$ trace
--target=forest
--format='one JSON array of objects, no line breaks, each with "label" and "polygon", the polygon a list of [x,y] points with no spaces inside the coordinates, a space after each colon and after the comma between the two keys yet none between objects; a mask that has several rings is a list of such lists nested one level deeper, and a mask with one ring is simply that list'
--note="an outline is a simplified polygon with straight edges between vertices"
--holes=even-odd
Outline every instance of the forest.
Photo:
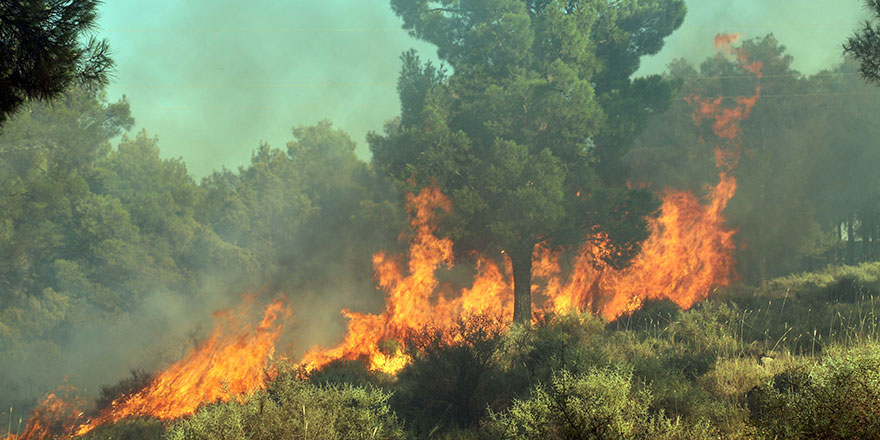
[{"label": "forest", "polygon": [[[396,83],[401,112],[367,135],[370,159],[356,155],[357,141],[330,120],[292,127],[287,145],[253,145],[250,163],[196,178],[183,160],[162,154],[160,138],[136,126],[128,98],[107,99],[107,42],[86,41],[94,64],[76,77],[53,70],[37,72],[64,86],[38,92],[14,90],[18,67],[0,63],[0,239],[0,438],[6,440],[71,439],[244,439],[443,438],[677,439],[880,438],[880,85],[879,2],[871,1],[877,17],[840,44],[847,58],[814,74],[798,73],[784,42],[772,34],[749,38],[718,33],[715,54],[702,60],[676,59],[661,75],[635,76],[643,57],[657,53],[682,24],[688,10],[682,0],[610,1],[490,0],[483,2],[390,0],[406,32],[437,47],[439,65],[413,49],[402,54]],[[18,29],[17,11],[0,5],[0,26]],[[5,58],[12,37],[0,31]],[[98,2],[84,1],[85,20]],[[77,2],[34,1],[57,7]]]}]

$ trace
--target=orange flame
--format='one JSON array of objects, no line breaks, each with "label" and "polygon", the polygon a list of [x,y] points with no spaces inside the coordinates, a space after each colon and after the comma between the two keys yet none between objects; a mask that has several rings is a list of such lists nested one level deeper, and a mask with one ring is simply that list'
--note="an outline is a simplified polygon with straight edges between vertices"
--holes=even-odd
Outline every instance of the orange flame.
[{"label": "orange flame", "polygon": [[115,422],[131,416],[150,416],[164,420],[168,420],[194,413],[200,405],[227,400],[264,387],[267,379],[267,363],[273,356],[275,343],[281,332],[281,321],[289,317],[290,313],[281,300],[276,300],[267,307],[260,323],[256,328],[246,322],[253,296],[247,296],[243,306],[235,310],[214,313],[216,323],[210,337],[183,359],[170,366],[151,382],[147,388],[131,396],[125,396],[115,401],[95,419],[78,427],[75,434],[82,435],[103,424]]},{"label": "orange flame", "polygon": [[[540,249],[536,275],[548,278],[547,296],[557,312],[587,307],[611,320],[640,308],[645,299],[669,299],[685,309],[708,296],[713,288],[728,285],[735,276],[733,254],[736,248],[733,239],[735,231],[726,227],[723,212],[736,190],[737,181],[730,173],[737,165],[740,154],[738,138],[741,133],[740,123],[749,116],[762,91],[760,84],[752,97],[734,97],[734,107],[724,106],[724,97],[710,99],[692,95],[684,99],[694,106],[693,120],[696,125],[711,119],[713,132],[725,146],[715,147],[716,166],[720,171],[719,183],[708,191],[707,204],[701,204],[696,196],[688,192],[668,190],[664,194],[660,217],[650,223],[651,234],[641,251],[628,268],[618,271],[595,265],[596,257],[602,254],[601,241],[587,244],[575,258],[573,274],[565,284],[556,279],[559,273],[558,259],[550,250]],[[729,55],[736,52],[739,67],[761,79],[761,61],[750,62],[744,49],[731,47],[740,35],[719,34],[715,39],[715,47]]]},{"label": "orange flame", "polygon": [[[735,97],[733,107],[726,105],[723,97],[708,99],[693,95],[686,100],[694,106],[693,121],[697,124],[710,119],[716,137],[734,148],[716,148],[716,164],[720,171],[719,183],[709,189],[705,203],[689,192],[668,190],[664,192],[661,217],[649,221],[651,235],[629,268],[618,271],[595,263],[612,250],[603,234],[595,231],[574,259],[573,270],[563,278],[557,253],[538,245],[534,253],[533,276],[546,282],[543,292],[547,301],[537,305],[538,313],[588,309],[610,320],[638,309],[646,299],[668,298],[684,309],[707,297],[713,288],[728,285],[734,277],[734,230],[725,226],[723,212],[736,190],[736,179],[730,173],[736,166],[739,153],[735,141],[741,133],[740,122],[749,116],[761,93],[760,85],[752,97]],[[343,314],[349,319],[348,332],[341,344],[333,348],[316,347],[304,355],[302,365],[308,370],[321,367],[336,359],[366,359],[369,369],[395,373],[409,360],[400,348],[408,333],[427,325],[450,329],[456,317],[472,313],[500,318],[513,302],[511,283],[494,262],[482,257],[478,263],[479,274],[471,287],[450,300],[440,290],[435,273],[440,267],[453,265],[451,240],[435,237],[434,209],[450,212],[452,203],[435,188],[427,188],[417,196],[410,195],[407,202],[415,235],[408,253],[408,272],[404,274],[400,260],[379,252],[373,259],[378,284],[386,293],[386,308],[380,315],[365,314],[344,310]],[[760,77],[761,63],[749,63],[745,51],[731,47],[739,35],[718,35],[715,46],[729,55],[736,51],[741,68]],[[394,340],[396,350],[381,350],[382,341]],[[534,290],[541,293],[541,286],[534,285]]]},{"label": "orange flame", "polygon": [[[435,236],[434,213],[437,209],[448,212],[453,208],[448,199],[436,188],[426,188],[417,196],[410,194],[407,198],[407,206],[412,215],[412,226],[415,233],[408,252],[408,272],[404,274],[399,260],[380,252],[372,257],[378,285],[387,292],[385,309],[380,315],[366,314],[343,310],[342,314],[349,319],[347,335],[340,345],[330,349],[316,347],[306,353],[301,363],[307,370],[321,367],[336,359],[366,359],[370,369],[394,374],[409,362],[402,345],[407,335],[428,325],[443,328],[450,328],[457,317],[473,314],[483,314],[500,318],[512,300],[510,285],[494,262],[482,257],[478,262],[478,275],[471,289],[462,290],[458,296],[449,299],[440,288],[435,272],[442,267],[451,267],[453,263],[452,240]],[[383,341],[394,341],[394,350],[383,350],[379,347]]]},{"label": "orange flame", "polygon": [[83,417],[83,413],[79,408],[85,407],[85,401],[76,395],[76,391],[71,385],[63,385],[54,392],[47,394],[39,404],[27,422],[24,432],[17,435],[9,432],[5,440],[37,440],[59,435],[69,437],[72,433],[72,427]]},{"label": "orange flame", "polygon": [[651,235],[643,244],[640,254],[622,271],[602,266],[596,267],[597,258],[602,252],[601,243],[585,245],[574,260],[572,272],[566,283],[559,282],[560,272],[557,255],[546,249],[539,249],[535,275],[548,278],[547,296],[553,310],[558,313],[586,309],[602,314],[606,319],[612,320],[640,308],[645,299],[670,299],[684,309],[707,297],[713,288],[728,285],[734,273],[734,231],[724,225],[723,211],[736,189],[736,180],[723,172],[720,183],[710,190],[705,206],[694,194],[684,191],[667,191],[663,199],[661,216],[649,223]]},{"label": "orange flame", "polygon": [[[557,252],[538,245],[535,250],[532,276],[545,284],[533,288],[546,301],[536,303],[537,312],[563,312],[586,309],[612,320],[638,309],[646,299],[669,299],[685,309],[708,296],[714,287],[728,285],[734,277],[734,230],[726,227],[723,212],[738,186],[730,171],[737,166],[739,123],[748,116],[761,94],[760,85],[754,96],[735,98],[733,107],[723,105],[724,98],[707,99],[693,94],[686,100],[694,106],[694,123],[713,119],[713,132],[727,148],[716,147],[716,164],[720,171],[719,184],[709,188],[703,202],[695,194],[667,189],[663,194],[662,215],[649,221],[650,237],[643,243],[641,252],[626,269],[616,271],[595,262],[612,249],[601,231],[593,231],[588,242],[575,255],[570,273],[563,274]],[[414,233],[404,264],[403,259],[380,252],[372,257],[377,284],[386,294],[386,309],[379,315],[342,310],[348,321],[348,331],[341,343],[333,348],[314,347],[305,354],[299,364],[307,370],[317,369],[337,359],[364,360],[371,370],[394,374],[410,362],[404,346],[408,335],[427,326],[450,330],[459,319],[478,314],[494,318],[502,325],[513,304],[509,259],[502,269],[492,260],[481,256],[477,262],[477,275],[471,287],[456,293],[439,283],[437,270],[454,265],[451,240],[436,236],[435,212],[453,210],[450,202],[437,188],[426,188],[417,195],[408,194],[407,203]],[[120,398],[93,420],[77,425],[81,412],[50,393],[21,436],[8,435],[7,440],[38,440],[63,431],[62,438],[84,434],[101,425],[133,416],[152,416],[166,421],[193,413],[202,404],[228,400],[264,387],[268,378],[267,362],[272,358],[283,320],[291,314],[280,300],[269,304],[258,327],[249,326],[246,318],[254,297],[250,295],[239,309],[215,314],[216,325],[209,339],[180,361],[167,368],[141,392]],[[750,63],[742,50],[737,51],[740,67],[760,77],[761,63]],[[737,35],[717,36],[716,45],[723,50],[737,40]],[[64,431],[53,426],[63,422]]]},{"label": "orange flame", "polygon": [[[712,120],[712,129],[723,145],[715,148],[716,166],[720,171],[719,183],[708,191],[707,204],[701,204],[696,196],[688,192],[668,190],[664,194],[660,217],[650,222],[651,235],[629,267],[621,271],[596,266],[595,262],[602,251],[600,243],[590,243],[575,257],[573,274],[566,284],[553,279],[560,273],[556,255],[545,249],[538,249],[541,254],[536,275],[548,278],[548,298],[557,312],[587,307],[611,320],[640,308],[645,299],[669,299],[685,309],[708,296],[713,288],[728,285],[735,276],[733,254],[736,248],[733,239],[735,231],[725,226],[723,212],[736,190],[737,181],[729,172],[736,168],[740,154],[738,139],[741,133],[740,123],[748,117],[761,95],[762,89],[759,84],[752,97],[735,97],[733,106],[724,106],[724,97],[708,98],[692,95],[684,99],[695,107],[691,118],[697,126],[705,120]],[[733,48],[732,44],[739,39],[739,34],[718,34],[715,39],[715,47],[729,56],[735,53],[739,68],[751,73],[761,80],[761,61],[751,62],[744,48]]]}]

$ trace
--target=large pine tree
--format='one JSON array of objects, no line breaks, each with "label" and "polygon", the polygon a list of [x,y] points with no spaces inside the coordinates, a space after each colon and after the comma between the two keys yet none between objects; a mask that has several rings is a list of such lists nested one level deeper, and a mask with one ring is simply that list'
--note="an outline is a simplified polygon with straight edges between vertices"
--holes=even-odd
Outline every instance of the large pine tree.
[{"label": "large pine tree", "polygon": [[437,45],[439,57],[452,72],[421,62],[415,52],[405,52],[398,87],[402,108],[400,120],[387,126],[384,135],[372,134],[369,140],[376,164],[412,189],[435,184],[451,197],[455,208],[443,227],[456,241],[459,250],[502,252],[511,259],[514,279],[514,322],[529,324],[531,317],[531,266],[533,250],[538,243],[554,246],[573,246],[592,239],[612,245],[603,262],[619,268],[635,255],[647,233],[644,218],[658,207],[651,193],[626,188],[620,158],[649,114],[668,105],[674,86],[656,76],[631,80],[642,56],[659,52],[665,38],[681,24],[686,13],[683,0],[603,0],[587,1],[519,0],[391,0],[392,8],[412,35]]}]

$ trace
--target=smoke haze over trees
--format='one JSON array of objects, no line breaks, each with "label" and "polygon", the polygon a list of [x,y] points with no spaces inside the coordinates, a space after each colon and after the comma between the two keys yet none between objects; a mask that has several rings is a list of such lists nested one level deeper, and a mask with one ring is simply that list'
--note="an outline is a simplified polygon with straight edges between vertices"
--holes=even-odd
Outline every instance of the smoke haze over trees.
[{"label": "smoke haze over trees", "polygon": [[[741,51],[763,67],[758,79],[729,56],[674,60],[660,76],[636,75],[644,55],[656,53],[684,18],[682,1],[623,2],[623,12],[578,15],[569,2],[493,0],[492,5],[505,11],[504,20],[490,20],[485,10],[425,12],[427,1],[392,1],[407,31],[438,46],[444,67],[405,51],[397,83],[401,113],[368,136],[372,159],[358,157],[358,143],[341,127],[326,119],[306,126],[292,120],[287,144],[254,143],[248,164],[196,175],[182,158],[167,158],[161,139],[135,127],[134,101],[108,99],[105,86],[69,84],[51,101],[24,101],[0,132],[0,408],[31,409],[36,399],[68,378],[91,394],[135,368],[160,369],[200,339],[211,312],[232,305],[243,291],[284,291],[295,306],[294,338],[283,342],[296,355],[315,343],[333,344],[346,326],[338,310],[376,311],[383,300],[374,283],[371,256],[380,250],[395,252],[411,234],[403,205],[405,191],[439,185],[453,201],[453,213],[441,219],[446,233],[456,239],[458,257],[472,258],[475,249],[502,263],[512,256],[514,273],[528,273],[516,290],[529,291],[531,273],[521,267],[539,241],[570,248],[585,239],[586,231],[610,236],[620,248],[606,263],[623,267],[647,234],[645,219],[657,212],[657,196],[664,188],[687,189],[701,195],[718,180],[707,123],[695,128],[690,96],[750,96],[759,84],[763,92],[739,136],[738,190],[725,211],[728,226],[736,230],[738,288],[765,286],[773,278],[835,265],[880,261],[880,89],[864,84],[864,64],[851,59],[808,74],[799,73],[785,42],[772,33],[744,40]],[[520,392],[505,391],[490,364],[504,356],[482,355],[473,347],[454,352],[464,377],[500,394],[499,403],[521,398],[512,411],[492,415],[486,428],[493,432],[520,432],[528,411],[544,411],[570,380],[591,393],[609,383],[623,387],[619,400],[640,419],[657,406],[679,410],[676,402],[655,400],[636,392],[638,380],[650,374],[602,367],[572,377],[525,356],[510,362],[536,369],[514,378]],[[338,396],[353,394],[366,409],[373,398],[412,410],[404,415],[418,420],[417,402],[446,384],[423,388],[447,362],[445,341],[437,335],[415,372],[402,375],[398,395],[337,389]],[[599,333],[605,323],[593,322],[544,327],[535,334],[548,340],[527,349],[552,351],[580,331]],[[467,399],[452,417],[476,424],[490,405]],[[593,333],[581,335],[575,362],[613,354],[589,351]],[[685,366],[704,374],[711,370],[705,354],[717,348],[710,344]],[[693,313],[732,320],[738,318],[722,304]],[[443,284],[456,285],[467,276],[455,270],[442,273]],[[687,337],[712,330],[687,321]],[[318,391],[295,386],[296,403]],[[853,290],[843,283],[821,285],[831,293]],[[665,371],[681,360],[673,357],[650,367]],[[494,351],[506,347],[491,333],[485,336]],[[536,370],[544,382],[527,393]],[[516,317],[528,323],[531,313],[523,308]],[[589,36],[575,31],[579,26],[592,27]],[[469,361],[482,369],[472,379]],[[505,409],[493,400],[492,411]],[[351,367],[359,379],[367,374]]]}]

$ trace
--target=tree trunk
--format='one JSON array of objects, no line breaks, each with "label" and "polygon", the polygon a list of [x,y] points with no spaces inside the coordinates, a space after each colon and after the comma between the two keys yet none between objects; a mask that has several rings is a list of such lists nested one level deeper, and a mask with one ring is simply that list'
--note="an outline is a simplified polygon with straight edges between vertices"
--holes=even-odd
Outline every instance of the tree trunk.
[{"label": "tree trunk", "polygon": [[531,276],[532,256],[530,251],[516,251],[509,254],[511,259],[514,283],[514,311],[513,320],[515,324],[521,324],[529,327],[531,323],[531,307],[532,303],[531,298]]},{"label": "tree trunk", "polygon": [[854,265],[855,255],[855,245],[854,216],[850,215],[847,221],[847,247],[846,264],[850,265]]}]

